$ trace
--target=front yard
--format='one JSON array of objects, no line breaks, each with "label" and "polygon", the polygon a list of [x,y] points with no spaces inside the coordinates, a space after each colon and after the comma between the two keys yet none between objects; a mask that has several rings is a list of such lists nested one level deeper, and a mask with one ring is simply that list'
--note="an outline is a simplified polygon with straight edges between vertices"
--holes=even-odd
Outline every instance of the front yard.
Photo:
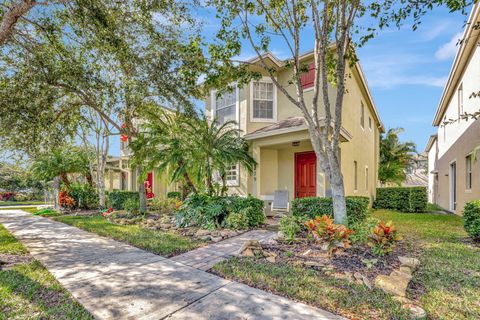
[{"label": "front yard", "polygon": [[137,225],[125,225],[115,224],[110,222],[102,216],[58,216],[53,219],[99,235],[112,238],[151,252],[157,254],[168,257],[192,250],[203,245],[205,242],[193,240],[189,238],[181,236],[171,232],[145,229]]},{"label": "front yard", "polygon": [[[382,210],[374,212],[373,216],[384,221],[392,220],[404,238],[402,248],[408,255],[418,257],[421,262],[419,269],[415,272],[407,291],[407,297],[423,307],[431,319],[480,319],[480,247],[469,240],[463,228],[462,217],[439,214],[411,214]],[[353,283],[345,279],[336,278],[329,273],[299,265],[282,263],[272,264],[262,259],[248,258],[233,258],[215,266],[212,271],[227,278],[238,280],[253,286],[317,306],[350,318],[365,319],[407,319],[408,315],[392,297],[377,289],[370,290],[364,285]]]},{"label": "front yard", "polygon": [[94,319],[79,303],[77,303],[69,294],[43,266],[29,255],[25,247],[19,242],[0,224],[0,319]]}]

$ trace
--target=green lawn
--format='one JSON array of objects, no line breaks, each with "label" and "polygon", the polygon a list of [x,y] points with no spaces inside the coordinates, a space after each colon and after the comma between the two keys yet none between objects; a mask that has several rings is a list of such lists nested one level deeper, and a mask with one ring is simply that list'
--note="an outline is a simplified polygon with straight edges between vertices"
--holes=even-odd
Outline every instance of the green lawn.
[{"label": "green lawn", "polygon": [[88,217],[74,216],[62,216],[53,218],[56,220],[102,236],[109,237],[119,241],[125,242],[142,249],[167,257],[182,253],[197,248],[204,243],[200,241],[194,241],[188,238],[178,235],[174,233],[150,230],[144,229],[136,225],[119,225],[111,223],[101,216]]},{"label": "green lawn", "polygon": [[[18,264],[7,270],[0,270],[0,319],[94,319],[79,303],[77,303],[69,294],[43,266],[38,261],[33,260],[33,262]],[[20,243],[0,224],[0,254],[21,255],[28,253],[26,248]]]},{"label": "green lawn", "polygon": [[11,207],[7,208],[3,207],[4,208],[0,207],[0,211],[3,210],[20,210],[28,212],[34,214],[32,213],[37,213],[35,212],[40,211],[35,207],[31,207],[23,208]]},{"label": "green lawn", "polygon": [[[409,298],[417,299],[427,312],[431,319],[480,319],[480,248],[469,243],[463,228],[461,217],[451,215],[417,214],[399,213],[388,211],[377,211],[373,215],[383,220],[392,220],[403,235],[411,254],[419,257],[422,263],[419,270],[415,273],[411,288],[408,293]],[[214,266],[214,271],[228,278],[236,279],[251,285],[281,294],[328,310],[349,317],[355,317],[361,319],[406,319],[406,316],[392,299],[378,290],[369,291],[364,287],[333,278],[322,273],[300,267],[278,264],[274,265],[245,258],[234,258]]]},{"label": "green lawn", "polygon": [[0,201],[0,207],[3,206],[13,206],[30,205],[43,205],[46,203],[43,201]]}]

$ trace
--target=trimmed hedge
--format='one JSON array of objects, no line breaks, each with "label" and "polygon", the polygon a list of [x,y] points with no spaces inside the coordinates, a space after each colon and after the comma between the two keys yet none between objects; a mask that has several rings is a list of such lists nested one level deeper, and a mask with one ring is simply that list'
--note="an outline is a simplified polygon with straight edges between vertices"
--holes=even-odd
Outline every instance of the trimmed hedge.
[{"label": "trimmed hedge", "polygon": [[476,240],[480,240],[480,200],[475,200],[469,202],[465,204],[463,215],[464,223],[464,227],[467,232],[472,238]]},{"label": "trimmed hedge", "polygon": [[[292,215],[299,217],[307,217],[312,220],[316,216],[320,216],[324,214],[330,217],[333,217],[333,202],[332,198],[326,197],[308,197],[304,198],[297,198],[292,201]],[[368,207],[370,201],[368,197],[356,196],[346,196],[347,218],[349,225],[366,219],[368,212]]]},{"label": "trimmed hedge", "polygon": [[115,209],[116,210],[123,210],[124,208],[124,204],[128,199],[132,199],[139,202],[139,193],[135,191],[115,190],[108,193],[108,200],[109,206]]},{"label": "trimmed hedge", "polygon": [[428,197],[426,187],[385,187],[383,188],[377,188],[377,195],[373,205],[377,209],[390,209],[405,212],[423,212],[427,211]]}]

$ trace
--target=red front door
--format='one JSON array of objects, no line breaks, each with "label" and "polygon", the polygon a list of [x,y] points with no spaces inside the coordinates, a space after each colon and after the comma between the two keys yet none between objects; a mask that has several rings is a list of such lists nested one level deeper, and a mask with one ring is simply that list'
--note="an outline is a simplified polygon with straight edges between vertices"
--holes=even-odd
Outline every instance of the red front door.
[{"label": "red front door", "polygon": [[295,198],[310,197],[316,197],[316,156],[314,152],[304,152],[302,153],[295,153]]}]

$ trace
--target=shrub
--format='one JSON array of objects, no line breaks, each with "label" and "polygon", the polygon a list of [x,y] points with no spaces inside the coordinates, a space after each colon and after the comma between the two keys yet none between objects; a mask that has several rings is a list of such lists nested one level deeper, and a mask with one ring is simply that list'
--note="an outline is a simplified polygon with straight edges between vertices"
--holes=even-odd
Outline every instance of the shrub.
[{"label": "shrub", "polygon": [[182,199],[181,194],[180,192],[176,191],[171,191],[173,192],[168,192],[167,194],[167,198]]},{"label": "shrub", "polygon": [[0,201],[16,201],[15,196],[17,195],[13,192],[0,192]]},{"label": "shrub", "polygon": [[349,238],[353,244],[367,244],[370,235],[373,229],[378,225],[379,221],[378,219],[372,217],[368,217],[365,221],[356,222],[350,226],[353,231],[353,233]]},{"label": "shrub", "polygon": [[[299,217],[305,217],[308,219],[313,219],[317,216],[326,215],[331,218],[333,217],[333,203],[332,198],[314,197],[307,197],[305,198],[297,198],[292,201],[292,215]],[[349,225],[359,221],[364,221],[368,213],[369,197],[351,196],[346,196],[347,218]]]},{"label": "shrub", "polygon": [[59,204],[61,207],[71,209],[75,206],[75,202],[73,198],[69,196],[67,191],[60,191],[58,196]]},{"label": "shrub", "polygon": [[376,199],[374,202],[374,207],[378,209],[390,209],[405,212],[423,212],[427,211],[428,199],[426,187],[388,187],[386,188],[377,188],[377,194]]},{"label": "shrub", "polygon": [[132,197],[125,200],[123,204],[123,209],[128,212],[127,213],[135,215],[140,213],[140,204],[139,199],[136,199]]},{"label": "shrub", "polygon": [[74,199],[75,203],[75,208],[88,209],[98,208],[99,202],[98,194],[92,186],[88,184],[72,184],[69,191],[68,190],[68,195]]},{"label": "shrub", "polygon": [[161,214],[165,214],[169,215],[174,213],[179,209],[182,204],[183,203],[179,200],[175,198],[169,198],[165,199],[153,198],[150,204],[150,208],[153,212]]},{"label": "shrub", "polygon": [[386,223],[380,222],[373,228],[372,232],[369,237],[368,245],[372,248],[372,253],[378,256],[383,256],[392,252],[397,243],[401,238],[396,229],[391,221]]},{"label": "shrub", "polygon": [[297,235],[302,229],[303,223],[301,218],[296,216],[291,215],[293,216],[284,216],[280,219],[279,224],[279,229],[282,233],[283,234],[286,241],[290,243],[294,241]]},{"label": "shrub", "polygon": [[476,240],[480,240],[480,200],[476,200],[466,203],[464,209],[464,213],[463,217],[464,221],[464,227],[467,232],[472,238]]},{"label": "shrub", "polygon": [[255,227],[261,224],[265,221],[265,217],[263,213],[263,202],[250,196],[246,198],[235,196],[211,196],[204,194],[193,194],[186,199],[178,212],[176,216],[177,225],[181,227],[199,226],[206,229],[212,229],[221,227],[225,225],[227,217],[233,213],[241,213],[245,214],[248,220],[248,226]]},{"label": "shrub", "polygon": [[333,253],[340,247],[344,248],[348,248],[350,244],[349,236],[354,232],[350,229],[349,229],[343,225],[338,225],[333,223],[333,220],[324,214],[322,217],[317,216],[315,219],[312,219],[305,223],[306,227],[313,236],[316,239],[325,245],[329,253]]},{"label": "shrub", "polygon": [[247,215],[250,227],[256,227],[266,222],[266,218],[263,211],[264,205],[263,201],[256,198],[250,195],[245,198],[237,196],[232,196],[226,197],[227,201],[231,206],[231,212],[239,212],[245,209]]},{"label": "shrub", "polygon": [[249,219],[247,213],[247,212],[249,208],[246,208],[238,212],[232,212],[227,216],[225,226],[230,229],[237,230],[241,230],[248,229],[249,225]]},{"label": "shrub", "polygon": [[130,191],[119,190],[115,190],[108,193],[108,202],[109,206],[114,208],[116,210],[121,210],[125,209],[124,206],[124,202],[128,199],[134,199],[138,201],[139,201],[139,196],[138,192]]}]

